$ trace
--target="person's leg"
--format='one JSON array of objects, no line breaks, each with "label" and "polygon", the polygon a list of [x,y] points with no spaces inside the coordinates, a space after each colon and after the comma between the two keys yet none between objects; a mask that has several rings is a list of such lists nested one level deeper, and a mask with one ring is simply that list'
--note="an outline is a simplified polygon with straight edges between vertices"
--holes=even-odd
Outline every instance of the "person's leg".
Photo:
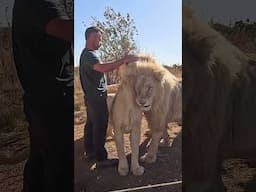
[{"label": "person's leg", "polygon": [[47,113],[50,115],[46,121],[47,132],[45,132],[47,136],[45,144],[44,156],[45,166],[45,191],[49,192],[62,191],[73,191],[74,179],[74,128],[74,115],[73,98],[72,94],[59,99],[58,103],[52,107],[55,108],[53,113]]},{"label": "person's leg", "polygon": [[41,156],[39,153],[39,152],[36,147],[32,146],[34,145],[32,143],[30,146],[30,152],[29,157],[26,163],[24,169],[23,186],[23,190],[24,192],[28,192],[39,191],[37,192],[43,191],[43,174],[44,176],[43,167],[43,161]]},{"label": "person's leg", "polygon": [[56,132],[51,132],[48,140],[48,144],[46,147],[44,156],[45,164],[45,188],[47,192],[64,191],[73,191],[73,174],[74,168],[73,166],[74,162],[73,158],[74,156],[73,149],[71,146],[71,142],[67,135],[72,135],[73,139],[73,135],[70,131],[66,130],[69,129],[68,125],[59,124],[61,125],[63,130]]},{"label": "person's leg", "polygon": [[108,116],[109,116],[107,104],[106,99],[102,99],[102,100],[95,102],[93,104],[91,111],[91,118],[93,126],[93,144],[95,152],[96,158],[96,160],[100,161],[108,159],[107,158],[107,152],[105,148],[106,134],[106,132],[108,124]]},{"label": "person's leg", "polygon": [[40,129],[40,124],[39,117],[34,113],[30,104],[28,103],[27,98],[24,97],[24,112],[26,116],[26,118],[29,124],[28,131],[29,131],[30,143],[30,151],[28,159],[25,165],[24,171],[23,182],[23,192],[32,192],[36,191],[40,192],[43,191],[43,177],[44,173],[43,168],[44,170],[43,159],[41,153],[41,147],[40,149],[41,144]]},{"label": "person's leg", "polygon": [[90,105],[87,101],[86,108],[86,116],[87,120],[85,125],[84,128],[84,146],[86,154],[86,155],[91,156],[93,156],[94,151],[93,148],[93,126],[91,121],[90,112],[89,114],[90,106]]}]

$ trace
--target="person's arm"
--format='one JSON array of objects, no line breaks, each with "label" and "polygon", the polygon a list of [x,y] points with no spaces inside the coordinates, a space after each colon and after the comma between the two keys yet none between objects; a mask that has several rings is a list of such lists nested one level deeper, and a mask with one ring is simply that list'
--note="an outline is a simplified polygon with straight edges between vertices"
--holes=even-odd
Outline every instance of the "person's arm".
[{"label": "person's arm", "polygon": [[56,37],[67,41],[69,42],[73,41],[74,33],[73,29],[74,27],[74,20],[63,19],[59,18],[55,18],[51,20],[46,24],[46,33],[48,33],[48,34]]},{"label": "person's arm", "polygon": [[[73,41],[74,34],[73,29],[74,31],[74,20],[72,10],[72,5],[68,6],[65,6],[65,0],[32,0],[34,1],[25,2],[26,4],[24,5],[20,2],[19,6],[22,10],[22,18],[20,18],[20,22],[25,23],[28,25],[38,28],[41,31],[47,34],[69,42]],[[69,8],[71,10],[68,12]]]},{"label": "person's arm", "polygon": [[120,60],[113,62],[99,64],[98,62],[98,64],[94,64],[93,69],[100,72],[105,73],[112,71],[117,68],[121,65],[125,63],[124,59],[120,59]]},{"label": "person's arm", "polygon": [[112,71],[120,66],[120,65],[135,62],[139,59],[139,57],[132,55],[126,55],[125,57],[121,59],[114,62],[102,63],[103,64],[98,63],[93,65],[93,69],[100,72],[105,73]]}]

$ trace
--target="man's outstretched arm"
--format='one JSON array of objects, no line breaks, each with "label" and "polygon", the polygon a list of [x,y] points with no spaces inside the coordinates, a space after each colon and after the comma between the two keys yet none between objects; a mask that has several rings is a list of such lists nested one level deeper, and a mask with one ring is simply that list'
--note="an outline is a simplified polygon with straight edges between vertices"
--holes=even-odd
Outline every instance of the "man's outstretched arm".
[{"label": "man's outstretched arm", "polygon": [[93,69],[94,67],[94,70],[104,73],[106,73],[112,71],[120,66],[120,65],[125,64],[126,64],[138,61],[139,59],[139,57],[132,55],[126,55],[125,57],[121,59],[114,62],[110,62],[101,64],[97,63],[99,64],[94,64]]}]

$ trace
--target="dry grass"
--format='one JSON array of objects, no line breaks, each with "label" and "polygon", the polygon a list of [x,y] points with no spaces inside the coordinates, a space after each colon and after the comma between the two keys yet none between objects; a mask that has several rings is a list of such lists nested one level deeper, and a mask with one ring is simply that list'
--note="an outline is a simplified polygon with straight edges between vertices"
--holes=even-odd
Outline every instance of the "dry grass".
[{"label": "dry grass", "polygon": [[28,140],[27,123],[23,112],[22,95],[22,90],[16,74],[14,61],[13,60],[11,44],[11,28],[0,28],[0,42],[1,40],[0,49],[0,188],[2,192],[16,192],[21,190],[22,184],[22,176],[25,160],[27,158],[29,141]]}]

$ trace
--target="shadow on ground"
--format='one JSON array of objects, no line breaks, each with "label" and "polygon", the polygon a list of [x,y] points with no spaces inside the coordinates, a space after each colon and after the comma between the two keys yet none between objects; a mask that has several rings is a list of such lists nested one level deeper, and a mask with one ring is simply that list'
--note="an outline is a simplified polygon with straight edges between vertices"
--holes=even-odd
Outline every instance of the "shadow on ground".
[{"label": "shadow on ground", "polygon": [[[92,163],[86,162],[83,158],[83,140],[79,139],[75,141],[75,192],[80,192],[84,191],[89,192],[103,192],[108,191],[128,188],[142,186],[151,184],[155,184],[167,182],[181,180],[181,133],[174,139],[172,147],[160,147],[159,150],[157,162],[153,164],[148,165],[142,164],[145,168],[145,172],[143,176],[133,176],[130,172],[128,176],[118,176],[117,166],[108,168],[102,168],[90,170]],[[177,192],[181,192],[181,183],[176,185],[156,188],[146,190],[144,189],[140,191],[154,192],[159,191],[163,192],[168,191]],[[150,139],[146,137],[140,146],[140,155],[143,155],[146,151],[146,147]],[[130,154],[128,154],[128,158],[130,161]]]}]

